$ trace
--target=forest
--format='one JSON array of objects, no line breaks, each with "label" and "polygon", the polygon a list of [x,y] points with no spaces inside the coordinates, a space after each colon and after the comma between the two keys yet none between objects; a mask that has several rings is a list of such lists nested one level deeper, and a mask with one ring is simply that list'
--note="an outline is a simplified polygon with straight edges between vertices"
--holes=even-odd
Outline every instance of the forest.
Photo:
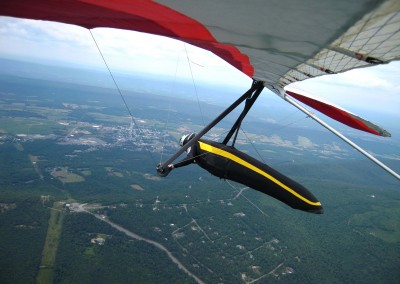
[{"label": "forest", "polygon": [[[2,179],[1,204],[16,204],[14,209],[4,209],[0,215],[2,228],[1,247],[4,271],[2,283],[26,283],[35,278],[46,233],[49,208],[57,200],[74,200],[84,203],[99,203],[108,207],[96,210],[114,222],[132,231],[162,244],[206,282],[240,282],[243,272],[252,279],[270,272],[280,264],[285,263],[263,280],[279,279],[289,282],[307,281],[314,284],[322,279],[335,282],[360,281],[370,283],[380,281],[390,283],[399,277],[397,270],[399,246],[399,232],[396,228],[399,211],[399,200],[394,189],[369,186],[356,186],[349,182],[307,177],[300,174],[306,183],[312,184],[325,207],[325,214],[317,217],[293,210],[278,202],[251,190],[245,190],[242,197],[234,199],[239,190],[229,187],[226,182],[218,180],[193,167],[172,173],[166,180],[148,179],[137,173],[138,164],[108,163],[94,158],[90,168],[92,173],[83,183],[63,184],[47,175],[44,180],[33,179],[36,173],[29,167],[27,159],[15,148],[0,152],[13,155],[17,165],[26,165],[24,179],[18,181],[11,173],[17,169],[3,166],[1,172],[11,180]],[[193,281],[173,264],[163,252],[148,244],[130,238],[87,214],[64,211],[65,217],[54,269],[54,283],[76,282],[78,278],[90,283],[99,282],[137,283],[150,282],[164,283],[173,279],[180,283]],[[104,246],[94,245],[89,241],[99,234],[107,235]],[[124,177],[108,176],[105,165],[124,173]],[[32,144],[24,143],[25,151],[35,152]],[[142,185],[143,191],[135,190],[130,187],[132,183]],[[45,202],[40,199],[44,195],[50,195],[51,199]],[[93,152],[82,160],[89,162]],[[76,169],[74,163],[68,163],[70,169]],[[55,150],[54,159],[61,152]],[[325,169],[331,172],[336,166]]]}]

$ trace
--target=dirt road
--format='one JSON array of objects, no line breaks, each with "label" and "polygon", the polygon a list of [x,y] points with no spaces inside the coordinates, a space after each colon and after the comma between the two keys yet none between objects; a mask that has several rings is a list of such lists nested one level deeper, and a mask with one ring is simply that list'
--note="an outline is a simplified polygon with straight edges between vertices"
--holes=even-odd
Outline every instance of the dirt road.
[{"label": "dirt road", "polygon": [[94,216],[98,219],[109,224],[110,225],[114,228],[130,237],[138,240],[147,242],[148,243],[165,252],[170,259],[177,265],[179,269],[183,270],[186,273],[191,277],[195,279],[197,283],[204,284],[202,280],[192,273],[163,245],[157,242],[143,237],[137,234],[126,229],[102,216],[93,213],[86,210],[85,211],[84,205],[86,204],[81,204],[79,207],[79,212],[85,212],[90,214]]}]

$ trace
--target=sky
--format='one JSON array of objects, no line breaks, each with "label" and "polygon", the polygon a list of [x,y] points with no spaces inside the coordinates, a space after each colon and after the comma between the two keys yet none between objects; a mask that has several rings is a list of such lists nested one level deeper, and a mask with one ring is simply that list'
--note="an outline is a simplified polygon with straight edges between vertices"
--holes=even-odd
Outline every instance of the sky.
[{"label": "sky", "polygon": [[[92,33],[110,68],[113,72],[144,73],[156,76],[172,75],[185,80],[194,77],[197,83],[219,84],[223,83],[233,87],[237,86],[246,89],[250,84],[252,80],[212,53],[181,42],[163,37],[123,30],[96,28]],[[37,21],[4,17],[0,17],[0,57],[7,58],[17,58],[35,62],[55,62],[72,66],[78,66],[104,69],[105,65],[100,56],[90,32],[86,29],[76,26],[52,22]],[[294,87],[311,94],[317,95],[328,101],[352,111],[357,110],[367,110],[395,116],[400,118],[400,61],[374,67],[358,69],[336,75],[323,76],[296,83]]]}]

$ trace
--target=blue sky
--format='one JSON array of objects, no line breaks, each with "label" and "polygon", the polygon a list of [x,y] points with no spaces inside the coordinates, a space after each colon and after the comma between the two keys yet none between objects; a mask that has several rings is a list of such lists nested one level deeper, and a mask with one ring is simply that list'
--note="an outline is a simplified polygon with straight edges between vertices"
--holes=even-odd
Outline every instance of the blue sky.
[{"label": "blue sky", "polygon": [[[113,72],[139,72],[151,74],[155,76],[176,74],[179,79],[191,79],[191,72],[198,83],[222,83],[232,86],[239,86],[245,88],[251,83],[249,78],[228,64],[211,53],[178,41],[146,34],[114,29],[94,29],[92,32]],[[88,30],[75,26],[57,23],[0,17],[0,57],[13,58],[22,58],[27,60],[40,62],[57,61],[64,64],[85,66],[104,69],[104,64],[97,50],[93,40]],[[296,83],[295,87],[310,93],[315,94],[335,104],[350,110],[365,110],[390,114],[400,117],[400,62],[393,62],[386,65],[354,70],[341,74],[321,77]],[[188,58],[191,63],[189,70]]]}]

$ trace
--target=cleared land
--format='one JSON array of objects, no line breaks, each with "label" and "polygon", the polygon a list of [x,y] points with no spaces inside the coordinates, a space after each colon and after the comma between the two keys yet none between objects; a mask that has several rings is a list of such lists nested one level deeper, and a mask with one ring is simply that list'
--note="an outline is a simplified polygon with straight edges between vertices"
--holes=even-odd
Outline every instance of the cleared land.
[{"label": "cleared land", "polygon": [[36,283],[40,284],[43,283],[53,283],[54,270],[53,270],[56,257],[57,253],[57,250],[61,234],[62,227],[64,216],[63,212],[61,210],[64,204],[56,201],[53,205],[50,215],[47,234],[45,242],[42,253],[42,258],[40,268],[36,278]]}]

